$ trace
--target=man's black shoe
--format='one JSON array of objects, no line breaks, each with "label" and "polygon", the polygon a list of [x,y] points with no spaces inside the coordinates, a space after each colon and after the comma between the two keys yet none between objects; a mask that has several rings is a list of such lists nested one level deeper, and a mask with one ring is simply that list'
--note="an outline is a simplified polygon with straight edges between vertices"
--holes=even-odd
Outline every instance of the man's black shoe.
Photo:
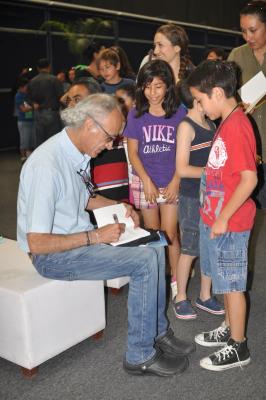
[{"label": "man's black shoe", "polygon": [[170,328],[169,328],[165,335],[155,341],[155,347],[160,349],[162,351],[168,355],[177,356],[187,356],[193,352],[195,351],[196,347],[194,343],[187,342],[179,339],[174,336],[174,331]]},{"label": "man's black shoe", "polygon": [[155,375],[164,377],[171,376],[176,374],[180,374],[186,370],[188,366],[188,361],[186,357],[182,356],[174,358],[175,357],[169,357],[165,354],[160,351],[161,350],[156,350],[155,355],[149,360],[141,364],[133,365],[135,364],[130,364],[124,360],[124,364],[123,366],[127,373],[135,375]]}]

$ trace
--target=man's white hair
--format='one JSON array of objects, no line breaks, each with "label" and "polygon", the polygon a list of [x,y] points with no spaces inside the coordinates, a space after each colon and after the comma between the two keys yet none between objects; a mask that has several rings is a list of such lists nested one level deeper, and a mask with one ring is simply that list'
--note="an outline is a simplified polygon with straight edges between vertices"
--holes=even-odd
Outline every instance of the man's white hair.
[{"label": "man's white hair", "polygon": [[82,126],[86,119],[90,117],[100,122],[111,112],[115,109],[120,110],[118,103],[115,97],[110,95],[101,93],[90,95],[78,103],[75,107],[71,108],[71,107],[67,108],[60,113],[61,118],[65,125],[75,128]]}]

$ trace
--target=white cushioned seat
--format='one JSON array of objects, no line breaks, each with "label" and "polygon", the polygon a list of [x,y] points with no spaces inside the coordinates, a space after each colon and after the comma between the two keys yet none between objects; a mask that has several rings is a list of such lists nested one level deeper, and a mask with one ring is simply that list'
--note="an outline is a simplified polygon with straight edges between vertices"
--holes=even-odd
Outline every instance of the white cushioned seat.
[{"label": "white cushioned seat", "polygon": [[59,281],[47,279],[39,275],[32,264],[27,254],[20,250],[16,241],[5,239],[0,245],[0,324],[1,328],[0,341],[0,356],[30,370],[54,356],[105,328],[105,307],[103,281]]},{"label": "white cushioned seat", "polygon": [[111,279],[105,281],[105,285],[108,287],[118,289],[125,285],[129,282],[130,278],[128,277],[121,277],[117,278]]}]

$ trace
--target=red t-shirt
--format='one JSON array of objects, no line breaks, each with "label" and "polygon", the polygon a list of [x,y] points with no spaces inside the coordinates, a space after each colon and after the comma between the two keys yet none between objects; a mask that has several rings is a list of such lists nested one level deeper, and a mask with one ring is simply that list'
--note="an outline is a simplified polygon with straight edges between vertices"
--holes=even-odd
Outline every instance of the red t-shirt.
[{"label": "red t-shirt", "polygon": [[[201,182],[201,218],[205,224],[212,226],[224,207],[228,202],[239,183],[240,179],[240,172],[247,170],[256,171],[256,144],[253,129],[249,120],[242,110],[240,109],[234,112],[221,126],[215,139],[210,152],[205,172],[205,177],[203,176]],[[253,226],[256,209],[254,201],[249,197],[232,216],[229,221],[228,226],[228,231],[235,232],[250,230]]]}]

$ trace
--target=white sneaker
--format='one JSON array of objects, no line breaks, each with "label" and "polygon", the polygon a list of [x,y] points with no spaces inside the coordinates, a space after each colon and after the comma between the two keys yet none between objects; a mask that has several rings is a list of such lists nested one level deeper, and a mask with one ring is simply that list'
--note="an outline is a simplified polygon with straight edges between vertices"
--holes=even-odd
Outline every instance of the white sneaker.
[{"label": "white sneaker", "polygon": [[195,336],[195,342],[203,346],[208,347],[222,346],[226,346],[228,341],[230,337],[230,327],[225,326],[225,320],[219,327],[214,330],[207,332],[203,332]]}]

